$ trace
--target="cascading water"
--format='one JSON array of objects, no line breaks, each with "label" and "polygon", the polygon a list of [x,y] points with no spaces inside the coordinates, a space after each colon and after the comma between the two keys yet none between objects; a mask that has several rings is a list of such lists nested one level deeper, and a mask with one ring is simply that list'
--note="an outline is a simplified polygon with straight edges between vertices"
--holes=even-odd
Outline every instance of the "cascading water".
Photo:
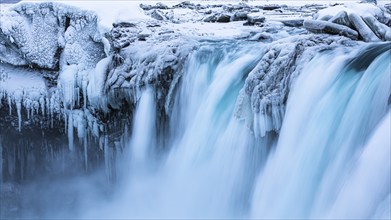
[{"label": "cascading water", "polygon": [[[372,162],[368,161],[366,154],[371,154],[369,148],[374,144],[365,145],[379,122],[385,118],[380,132],[389,129],[390,125],[385,116],[389,110],[390,84],[390,55],[389,44],[370,46],[360,53],[352,52],[347,55],[339,54],[335,51],[322,53],[307,66],[299,77],[289,98],[285,118],[276,149],[269,157],[264,169],[259,176],[255,193],[253,197],[252,212],[254,218],[281,219],[291,218],[300,219],[312,218],[365,219],[370,218],[377,206],[390,192],[390,181],[389,156],[380,157],[384,163],[380,166],[372,156]],[[376,146],[386,155],[390,155],[389,137],[382,136],[382,146]],[[374,163],[364,169],[362,163]],[[374,175],[377,179],[371,179]]]},{"label": "cascading water", "polygon": [[224,44],[210,43],[206,42],[203,46],[189,56],[177,93],[171,116],[170,127],[169,151],[163,159],[156,161],[156,155],[147,154],[148,150],[156,148],[150,140],[156,140],[156,130],[151,129],[151,114],[156,113],[156,108],[153,104],[150,89],[142,91],[140,101],[135,113],[133,133],[129,145],[131,160],[142,160],[146,163],[131,162],[131,167],[125,180],[118,201],[107,209],[109,213],[98,213],[92,217],[112,216],[114,208],[117,217],[142,218],[181,218],[202,217],[219,218],[235,216],[242,216],[245,211],[245,205],[249,200],[252,180],[256,169],[256,159],[250,160],[254,151],[256,141],[241,121],[236,120],[233,116],[236,99],[247,75],[254,67],[260,58],[259,53],[262,47],[251,45],[240,46],[229,42]]},{"label": "cascading water", "polygon": [[[247,75],[257,63],[260,57],[252,54],[261,54],[262,46],[206,43],[189,56],[176,95],[170,118],[169,142],[167,152],[162,158],[145,153],[150,149],[156,148],[151,141],[156,141],[157,131],[151,127],[156,106],[152,103],[151,89],[144,90],[136,111],[133,134],[128,148],[142,150],[146,163],[134,163],[122,183],[119,196],[101,211],[86,216],[98,217],[107,216],[134,218],[254,218],[258,219],[355,218],[387,218],[391,215],[388,205],[390,198],[390,159],[389,120],[390,74],[391,69],[389,45],[380,44],[349,51],[338,49],[322,52],[309,63],[304,65],[304,69],[294,85],[288,100],[285,119],[276,144],[275,139],[268,137],[258,138],[246,127],[245,122],[234,117],[233,113],[237,97]],[[139,155],[132,150],[130,154]]]}]

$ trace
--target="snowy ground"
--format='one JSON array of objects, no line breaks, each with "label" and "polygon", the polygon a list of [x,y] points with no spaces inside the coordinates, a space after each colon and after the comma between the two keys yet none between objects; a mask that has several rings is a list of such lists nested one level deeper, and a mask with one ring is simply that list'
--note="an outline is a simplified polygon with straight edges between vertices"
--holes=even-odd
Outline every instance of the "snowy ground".
[{"label": "snowy ground", "polygon": [[[184,1],[175,0],[177,1],[149,1],[95,1],[92,5],[90,1],[71,1],[54,1],[93,11],[97,13],[100,19],[100,24],[103,32],[111,29],[113,23],[123,21],[151,20],[152,18],[146,15],[140,7],[140,4],[155,5],[159,2],[171,7]],[[174,14],[180,16],[183,20],[194,21],[192,22],[184,22],[177,26],[176,30],[183,30],[186,32],[194,27],[193,33],[195,32],[200,35],[213,35],[225,37],[230,37],[239,35],[243,32],[249,31],[240,24],[216,24],[208,25],[198,24],[199,16],[198,17],[188,9],[174,9]],[[327,6],[339,4],[347,4],[361,1],[351,0],[315,0],[307,1],[299,0],[295,1],[287,0],[250,0],[243,3],[253,6],[276,5],[298,6],[315,5],[323,5]],[[293,11],[289,13],[276,13],[272,11],[268,12],[264,12],[264,14],[268,19],[277,21],[289,19],[306,18],[312,15]],[[209,0],[199,0],[195,1],[189,1],[193,4],[208,5],[217,5],[238,4],[244,1],[234,0],[219,1]],[[2,4],[0,11],[5,11],[14,4]],[[380,0],[377,5],[383,5],[391,3],[386,0]],[[51,2],[49,1],[29,0],[31,1],[21,1],[24,2]]]}]

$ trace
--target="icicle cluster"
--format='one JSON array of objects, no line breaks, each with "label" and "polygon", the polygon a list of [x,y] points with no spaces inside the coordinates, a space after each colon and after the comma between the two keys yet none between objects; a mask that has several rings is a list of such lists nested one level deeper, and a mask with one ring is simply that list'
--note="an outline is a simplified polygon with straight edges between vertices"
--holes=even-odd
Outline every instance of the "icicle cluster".
[{"label": "icicle cluster", "polygon": [[76,128],[79,140],[87,139],[86,129],[90,129],[91,133],[99,138],[104,129],[100,126],[95,113],[91,114],[87,108],[87,91],[89,79],[94,77],[96,63],[105,57],[103,38],[98,29],[98,16],[93,12],[57,3],[44,3],[28,3],[18,4],[6,13],[1,13],[0,36],[0,70],[2,74],[0,89],[0,103],[8,103],[7,107],[10,115],[14,114],[15,108],[18,121],[18,130],[22,131],[24,124],[28,125],[33,122],[33,117],[38,114],[43,117],[43,121],[50,120],[52,129],[55,121],[63,121],[65,125],[64,131],[68,134],[69,149],[74,151],[74,129]]}]

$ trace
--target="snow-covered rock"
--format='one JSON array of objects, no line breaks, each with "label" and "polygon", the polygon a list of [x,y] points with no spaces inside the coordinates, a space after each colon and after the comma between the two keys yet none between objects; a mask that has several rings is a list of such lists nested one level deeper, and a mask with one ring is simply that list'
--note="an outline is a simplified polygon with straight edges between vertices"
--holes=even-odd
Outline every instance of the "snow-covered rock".
[{"label": "snow-covered rock", "polygon": [[376,35],[376,36],[385,41],[391,41],[391,28],[384,24],[379,22],[375,17],[371,16],[367,16],[363,18],[365,22],[369,27]]},{"label": "snow-covered rock", "polygon": [[367,42],[377,42],[381,41],[375,34],[367,25],[360,16],[354,13],[350,13],[349,16],[349,18],[351,22],[355,28],[359,33],[363,40]]},{"label": "snow-covered rock", "polygon": [[[45,3],[25,3],[17,5],[9,12],[1,15],[0,34],[0,39],[8,39],[1,43],[0,58],[1,61],[15,65],[35,65],[42,68],[55,69],[59,69],[59,62],[68,62],[69,64],[82,63],[88,66],[92,66],[104,56],[103,50],[103,46],[100,46],[101,36],[97,29],[97,15],[91,11],[81,10],[77,8],[57,3],[43,2]],[[16,57],[14,58],[7,53],[9,52]]]},{"label": "snow-covered rock", "polygon": [[232,17],[232,21],[242,21],[247,20],[247,13],[243,11],[238,11],[237,13],[236,11]]},{"label": "snow-covered rock", "polygon": [[[391,30],[389,26],[391,17],[390,13],[386,11],[383,7],[377,7],[376,2],[370,1],[375,4],[367,3],[360,3],[362,4],[355,3],[340,5],[321,10],[316,14],[314,16],[314,20],[305,21],[304,25],[308,30],[318,32],[320,31],[332,34],[338,34],[355,39],[355,33],[350,29],[353,29],[359,33],[359,38],[367,42],[373,42],[386,41],[389,39],[388,34]],[[343,28],[343,26],[347,27],[348,29]],[[329,24],[334,23],[336,24]]]},{"label": "snow-covered rock", "polygon": [[349,17],[346,11],[341,11],[327,21],[341,25],[347,26],[348,27],[352,27],[352,25],[349,19]]},{"label": "snow-covered rock", "polygon": [[326,21],[318,20],[305,20],[303,24],[306,29],[315,32],[320,32],[332,34],[337,34],[356,40],[358,39],[358,32],[346,26]]},{"label": "snow-covered rock", "polygon": [[264,13],[249,13],[251,14],[247,14],[247,23],[245,24],[252,25],[260,24],[265,21],[266,18],[265,17],[263,14]]}]

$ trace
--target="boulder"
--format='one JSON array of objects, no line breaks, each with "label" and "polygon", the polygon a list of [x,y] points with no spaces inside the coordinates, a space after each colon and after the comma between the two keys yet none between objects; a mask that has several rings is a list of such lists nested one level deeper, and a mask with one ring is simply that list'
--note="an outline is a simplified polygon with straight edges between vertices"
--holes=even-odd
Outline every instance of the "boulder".
[{"label": "boulder", "polygon": [[276,4],[269,4],[271,5],[267,5],[263,6],[263,10],[273,10],[281,8],[281,6]]},{"label": "boulder", "polygon": [[365,42],[377,42],[381,41],[375,34],[366,24],[360,16],[355,13],[350,13],[349,15],[349,19],[353,25]]},{"label": "boulder", "polygon": [[262,15],[264,14],[258,13],[250,13],[252,14],[247,14],[247,21],[248,25],[253,25],[261,23],[265,21],[265,16]]},{"label": "boulder", "polygon": [[163,13],[159,10],[153,10],[151,14],[150,15],[151,17],[157,20],[164,20],[166,19]]},{"label": "boulder", "polygon": [[290,20],[281,20],[281,24],[282,22],[285,26],[294,27],[299,27],[303,26],[304,19],[292,19]]},{"label": "boulder", "polygon": [[334,23],[350,27],[352,27],[352,25],[349,19],[348,15],[346,11],[342,11],[338,13],[334,16],[327,21],[329,21],[333,23]]},{"label": "boulder", "polygon": [[218,17],[214,14],[209,16],[208,16],[202,20],[205,22],[216,22],[217,18]]},{"label": "boulder", "polygon": [[367,16],[362,19],[365,21],[365,22],[369,27],[376,35],[378,37],[382,40],[387,41],[391,41],[391,28],[384,24],[379,22],[375,17],[371,16]]},{"label": "boulder", "polygon": [[216,22],[225,23],[226,23],[230,22],[231,18],[231,16],[226,14],[222,14],[218,16],[217,17]]},{"label": "boulder", "polygon": [[160,2],[158,2],[157,4],[156,2],[155,8],[158,9],[168,9],[170,8],[166,5]]},{"label": "boulder", "polygon": [[231,20],[232,18],[232,21],[240,21],[247,20],[247,13],[245,12],[237,12],[232,16]]},{"label": "boulder", "polygon": [[151,10],[153,7],[150,5],[141,4],[138,6],[142,9],[148,11],[146,10]]},{"label": "boulder", "polygon": [[174,6],[174,8],[188,8],[193,9],[197,7],[189,1],[185,1],[183,2],[182,2]]},{"label": "boulder", "polygon": [[317,33],[321,32],[326,33],[333,34],[337,34],[356,40],[358,39],[358,32],[348,27],[330,22],[326,21],[316,20],[306,20],[303,22],[303,26],[308,30]]}]

